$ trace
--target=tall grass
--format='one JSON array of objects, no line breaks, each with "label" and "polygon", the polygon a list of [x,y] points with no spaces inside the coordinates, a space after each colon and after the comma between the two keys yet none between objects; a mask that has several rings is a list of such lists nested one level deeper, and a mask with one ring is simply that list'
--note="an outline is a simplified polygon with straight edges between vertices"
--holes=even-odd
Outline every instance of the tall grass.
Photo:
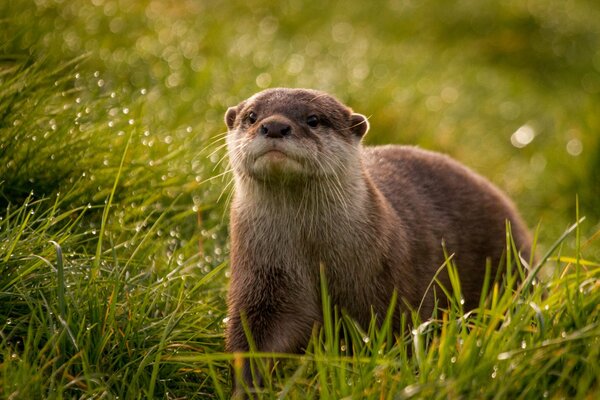
[{"label": "tall grass", "polygon": [[[260,394],[265,398],[324,398],[329,399],[352,398],[368,399],[443,398],[593,398],[600,388],[600,369],[598,365],[600,333],[598,318],[600,264],[582,260],[583,264],[564,263],[548,282],[540,282],[535,279],[537,268],[527,271],[524,264],[517,260],[517,275],[506,274],[504,281],[490,280],[489,291],[484,291],[478,308],[465,313],[462,306],[459,277],[451,272],[450,307],[434,309],[432,318],[420,322],[417,312],[413,313],[409,334],[396,336],[391,329],[392,311],[396,300],[392,299],[389,313],[379,327],[373,320],[369,327],[360,327],[331,304],[322,278],[324,324],[315,334],[306,355],[263,354],[262,375],[268,377]],[[554,250],[562,244],[569,233],[578,229],[576,224],[552,245]],[[273,374],[269,375],[267,362],[272,358],[280,360]],[[510,245],[511,258],[519,260],[518,255]],[[257,358],[257,353],[248,353],[248,357]],[[547,264],[544,256],[538,266]],[[508,256],[507,272],[512,269]],[[449,269],[454,269],[452,261],[448,260]],[[521,274],[528,278],[523,283]]]},{"label": "tall grass", "polygon": [[[243,356],[254,357],[266,378],[262,398],[593,398],[598,392],[599,327],[598,164],[598,25],[594,17],[597,3],[546,1],[480,3],[472,0],[442,7],[436,2],[343,3],[307,1],[299,9],[290,2],[275,10],[266,2],[155,2],[17,0],[0,2],[0,399],[59,398],[229,398],[231,382],[230,370]],[[459,279],[446,289],[453,303],[423,322],[414,314],[403,317],[406,334],[394,335],[388,322],[359,327],[323,295],[325,321],[304,355],[223,353],[223,333],[228,266],[226,204],[229,188],[224,166],[222,140],[224,110],[259,88],[280,85],[328,89],[372,119],[368,142],[414,143],[447,151],[489,176],[512,194],[532,226],[544,217],[539,232],[540,264],[498,283],[489,277],[487,295],[473,313],[461,308]],[[510,142],[511,133],[527,124],[537,133],[531,144],[517,150]],[[520,261],[508,237],[507,260]],[[588,218],[562,235],[572,220],[577,221]],[[269,374],[269,359],[278,366]],[[446,267],[453,271],[451,254]]]}]

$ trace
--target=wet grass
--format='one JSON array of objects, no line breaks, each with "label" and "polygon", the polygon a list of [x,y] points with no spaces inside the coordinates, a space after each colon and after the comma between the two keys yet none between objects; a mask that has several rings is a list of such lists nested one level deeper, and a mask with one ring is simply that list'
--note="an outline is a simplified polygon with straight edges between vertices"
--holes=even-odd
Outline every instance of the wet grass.
[{"label": "wet grass", "polygon": [[[222,353],[228,261],[226,202],[230,188],[219,135],[225,129],[221,118],[226,108],[264,86],[308,86],[330,91],[370,118],[369,143],[410,143],[447,152],[488,176],[511,194],[533,228],[539,223],[537,280],[525,278],[526,289],[515,282],[491,283],[477,311],[465,314],[458,295],[449,310],[438,309],[428,322],[407,316],[415,329],[396,338],[386,326],[359,327],[323,298],[326,321],[305,355],[279,355],[279,366],[266,382],[265,398],[592,398],[599,390],[600,308],[599,184],[600,158],[600,60],[596,2],[463,2],[442,7],[434,1],[373,3],[284,2],[276,9],[263,2],[155,2],[14,0],[0,3],[0,398],[228,398],[232,355]],[[586,219],[563,236],[566,228],[585,215]],[[447,290],[458,294],[458,280]]]}]

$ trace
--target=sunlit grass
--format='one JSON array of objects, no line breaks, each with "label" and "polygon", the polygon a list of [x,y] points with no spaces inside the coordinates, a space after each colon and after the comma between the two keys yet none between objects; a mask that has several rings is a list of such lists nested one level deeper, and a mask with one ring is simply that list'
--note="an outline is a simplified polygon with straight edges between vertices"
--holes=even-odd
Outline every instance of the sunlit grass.
[{"label": "sunlit grass", "polygon": [[[437,2],[320,2],[284,3],[275,10],[267,2],[93,1],[12,0],[0,2],[0,398],[229,398],[231,385],[230,366],[242,357],[222,352],[228,265],[226,206],[231,187],[226,165],[222,116],[226,108],[265,86],[306,86],[327,90],[370,118],[369,143],[409,143],[447,152],[488,176],[511,194],[533,228],[542,219],[537,241],[539,266],[527,259],[538,279],[521,268],[502,282],[488,281],[488,294],[473,313],[462,309],[458,279],[447,290],[452,303],[423,322],[414,314],[405,316],[406,334],[394,335],[388,324],[360,327],[323,297],[325,323],[303,355],[246,354],[260,361],[277,358],[277,368],[269,374],[267,361],[257,363],[266,377],[264,398],[592,398],[599,390],[600,231],[598,227],[600,159],[599,75],[597,5],[594,1],[464,2],[442,6]],[[526,145],[515,147],[510,137],[522,127],[530,129]],[[510,260],[519,261],[509,239],[507,249]],[[585,220],[561,236],[568,226],[585,216]],[[446,268],[454,270],[450,254]]]}]

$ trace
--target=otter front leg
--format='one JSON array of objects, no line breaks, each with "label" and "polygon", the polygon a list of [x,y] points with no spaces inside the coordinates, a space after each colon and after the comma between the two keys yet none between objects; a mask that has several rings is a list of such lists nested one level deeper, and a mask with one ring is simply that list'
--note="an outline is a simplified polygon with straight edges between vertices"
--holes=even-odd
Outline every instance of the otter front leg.
[{"label": "otter front leg", "polygon": [[[314,324],[321,319],[319,308],[306,307],[303,309],[279,303],[274,312],[273,305],[266,304],[257,308],[251,307],[238,311],[233,311],[228,324],[227,335],[227,352],[248,352],[251,348],[249,342],[253,343],[255,350],[259,352],[276,353],[295,353],[304,349],[310,339]],[[234,361],[234,397],[242,397],[246,388],[252,391],[257,387],[261,387],[265,378],[255,362],[250,359],[242,359],[241,369]]]}]

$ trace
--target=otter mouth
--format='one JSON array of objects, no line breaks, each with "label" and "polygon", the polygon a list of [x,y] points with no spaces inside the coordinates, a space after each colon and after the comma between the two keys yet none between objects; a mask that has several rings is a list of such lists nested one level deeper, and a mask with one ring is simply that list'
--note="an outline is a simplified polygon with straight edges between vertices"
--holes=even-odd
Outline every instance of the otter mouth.
[{"label": "otter mouth", "polygon": [[288,161],[296,161],[288,155],[288,153],[278,149],[270,149],[258,155],[256,161],[262,160],[263,162],[274,163],[282,163]]},{"label": "otter mouth", "polygon": [[261,151],[254,157],[254,161],[252,167],[252,171],[257,175],[263,177],[271,176],[272,177],[281,176],[281,177],[301,174],[304,169],[299,159],[289,152],[280,148],[270,147]]}]

